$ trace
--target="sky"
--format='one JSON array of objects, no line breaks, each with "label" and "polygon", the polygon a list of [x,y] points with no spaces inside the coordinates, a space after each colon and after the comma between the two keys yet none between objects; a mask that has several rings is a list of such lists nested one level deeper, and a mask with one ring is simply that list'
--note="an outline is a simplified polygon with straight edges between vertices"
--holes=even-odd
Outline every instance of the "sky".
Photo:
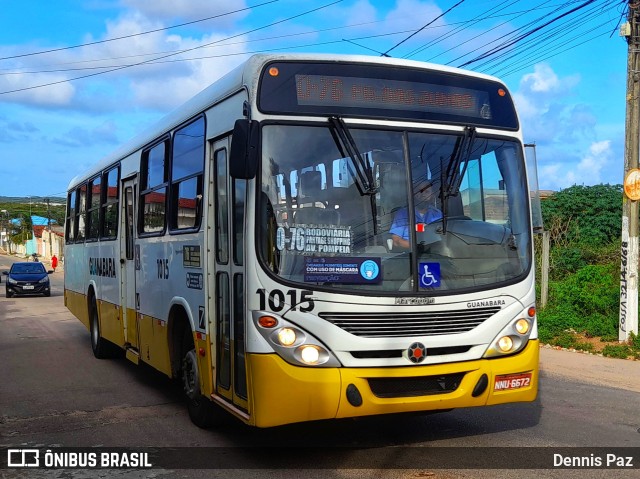
[{"label": "sky", "polygon": [[520,117],[525,143],[536,144],[540,189],[559,190],[574,185],[619,184],[623,182],[627,52],[627,42],[619,34],[620,23],[626,20],[624,0],[199,0],[30,0],[20,1],[0,0],[0,196],[45,196],[64,197],[69,181],[256,52],[346,53],[403,58],[453,66],[494,75],[504,81],[514,97]]}]

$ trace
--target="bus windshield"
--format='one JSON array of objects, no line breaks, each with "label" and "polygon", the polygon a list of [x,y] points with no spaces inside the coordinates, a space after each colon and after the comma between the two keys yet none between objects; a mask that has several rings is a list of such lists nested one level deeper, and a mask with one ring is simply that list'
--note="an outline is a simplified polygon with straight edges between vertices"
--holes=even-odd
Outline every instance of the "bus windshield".
[{"label": "bus windshield", "polygon": [[472,129],[454,133],[434,133],[349,127],[338,128],[335,122],[320,126],[304,125],[265,124],[262,129],[261,193],[258,200],[257,238],[261,260],[272,273],[308,288],[382,293],[409,292],[433,295],[492,288],[521,278],[531,268],[531,238],[528,208],[528,194],[521,143],[513,139],[480,136]]}]

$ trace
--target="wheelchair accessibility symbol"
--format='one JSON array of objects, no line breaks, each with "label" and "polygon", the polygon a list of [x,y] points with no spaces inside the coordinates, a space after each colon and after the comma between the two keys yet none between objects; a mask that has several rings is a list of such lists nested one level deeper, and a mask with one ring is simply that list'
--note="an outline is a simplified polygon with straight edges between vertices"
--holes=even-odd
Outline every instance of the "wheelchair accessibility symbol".
[{"label": "wheelchair accessibility symbol", "polygon": [[440,263],[419,263],[419,283],[420,287],[425,288],[437,288],[441,286]]}]

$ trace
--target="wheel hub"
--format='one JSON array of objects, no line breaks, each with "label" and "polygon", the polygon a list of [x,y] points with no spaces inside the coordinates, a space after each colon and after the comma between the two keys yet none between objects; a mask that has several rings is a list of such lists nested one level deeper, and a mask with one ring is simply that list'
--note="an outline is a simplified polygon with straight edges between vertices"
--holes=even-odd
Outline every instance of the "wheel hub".
[{"label": "wheel hub", "polygon": [[187,396],[192,399],[196,399],[200,395],[199,384],[199,380],[196,354],[194,349],[185,354],[183,361],[183,372],[182,370],[183,386],[184,390]]}]

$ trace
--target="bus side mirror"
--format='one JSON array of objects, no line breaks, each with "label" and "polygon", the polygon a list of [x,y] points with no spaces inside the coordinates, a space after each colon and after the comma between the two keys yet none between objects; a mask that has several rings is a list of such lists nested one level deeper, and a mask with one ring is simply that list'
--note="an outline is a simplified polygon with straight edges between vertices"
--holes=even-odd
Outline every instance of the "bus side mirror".
[{"label": "bus side mirror", "polygon": [[259,122],[246,119],[240,119],[235,122],[230,150],[229,169],[230,175],[236,179],[253,179],[256,175],[258,166],[259,134]]}]

